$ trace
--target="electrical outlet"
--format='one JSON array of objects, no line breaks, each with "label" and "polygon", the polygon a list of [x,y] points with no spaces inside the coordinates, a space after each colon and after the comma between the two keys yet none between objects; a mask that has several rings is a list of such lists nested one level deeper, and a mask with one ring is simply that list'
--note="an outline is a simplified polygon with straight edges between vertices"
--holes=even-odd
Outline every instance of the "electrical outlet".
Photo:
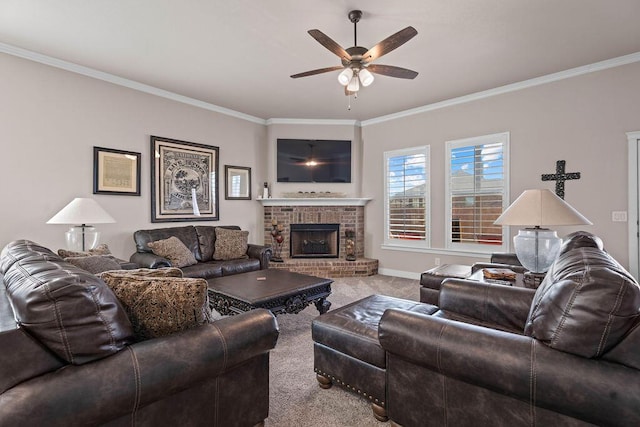
[{"label": "electrical outlet", "polygon": [[440,258],[436,257],[434,260],[435,264],[435,266],[440,266]]},{"label": "electrical outlet", "polygon": [[625,211],[612,211],[612,222],[627,222],[627,212]]}]

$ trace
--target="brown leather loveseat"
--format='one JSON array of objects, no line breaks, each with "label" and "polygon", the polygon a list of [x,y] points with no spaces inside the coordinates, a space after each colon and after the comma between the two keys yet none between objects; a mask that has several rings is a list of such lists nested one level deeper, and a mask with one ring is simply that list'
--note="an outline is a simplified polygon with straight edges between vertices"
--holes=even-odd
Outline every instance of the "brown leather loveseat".
[{"label": "brown leather loveseat", "polygon": [[154,268],[169,267],[173,264],[167,259],[153,253],[147,244],[176,236],[191,252],[198,263],[181,268],[185,277],[203,278],[207,279],[263,269],[267,269],[273,252],[270,247],[248,243],[246,251],[241,258],[218,260],[216,256],[216,245],[220,243],[216,237],[216,228],[222,228],[228,230],[240,230],[239,226],[224,226],[220,227],[208,226],[186,226],[182,227],[171,227],[136,231],[133,236],[136,244],[136,252],[130,257],[130,261],[144,268]]},{"label": "brown leather loveseat", "polygon": [[275,345],[278,335],[277,322],[268,310],[258,310],[204,324],[166,336],[136,342],[130,320],[113,292],[101,279],[64,261],[48,249],[25,239],[7,244],[0,256],[0,417],[0,426],[75,426],[98,425],[121,426],[259,426],[268,415],[269,397],[269,352]]},{"label": "brown leather loveseat", "polygon": [[390,419],[402,426],[636,426],[640,424],[640,288],[637,282],[620,264],[604,251],[598,238],[585,232],[571,234],[538,290],[534,290],[453,279],[444,280],[440,293],[440,310],[431,316],[395,309],[386,310],[380,322],[378,338],[387,355],[387,412]]}]

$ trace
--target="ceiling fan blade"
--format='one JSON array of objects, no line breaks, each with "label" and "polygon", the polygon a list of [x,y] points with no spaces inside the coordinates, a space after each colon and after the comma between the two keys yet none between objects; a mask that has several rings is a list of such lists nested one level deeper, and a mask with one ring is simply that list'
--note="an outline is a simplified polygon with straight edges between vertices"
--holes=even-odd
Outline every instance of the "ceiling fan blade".
[{"label": "ceiling fan blade", "polygon": [[313,70],[292,75],[289,77],[293,78],[297,78],[309,76],[324,73],[334,71],[341,70],[345,67],[341,66],[332,66],[334,67],[330,67],[319,69]]},{"label": "ceiling fan blade", "polygon": [[307,32],[322,45],[330,51],[342,59],[351,60],[351,55],[347,53],[345,49],[321,31],[316,29],[312,29]]},{"label": "ceiling fan blade", "polygon": [[414,79],[418,74],[418,72],[408,69],[395,66],[384,65],[378,64],[370,64],[367,68],[370,72],[387,76],[398,78],[410,79]]},{"label": "ceiling fan blade", "polygon": [[408,41],[416,35],[417,35],[417,31],[414,27],[409,26],[388,37],[367,51],[363,56],[363,61],[370,62],[388,53],[402,45]]}]

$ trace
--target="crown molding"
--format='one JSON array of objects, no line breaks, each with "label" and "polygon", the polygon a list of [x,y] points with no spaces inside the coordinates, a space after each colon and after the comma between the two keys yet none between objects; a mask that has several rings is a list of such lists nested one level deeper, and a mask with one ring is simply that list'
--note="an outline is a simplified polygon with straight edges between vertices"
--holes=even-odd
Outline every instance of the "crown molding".
[{"label": "crown molding", "polygon": [[259,124],[266,125],[266,120],[230,109],[205,102],[158,88],[87,67],[24,49],[0,42],[0,52],[47,65],[128,88],[200,108]]},{"label": "crown molding", "polygon": [[272,118],[265,121],[267,126],[274,124],[282,124],[291,125],[295,124],[302,125],[331,125],[360,126],[360,122],[358,120],[336,119],[299,119],[277,118]]},{"label": "crown molding", "polygon": [[436,110],[483,99],[520,90],[553,82],[586,74],[633,63],[640,62],[640,52],[631,54],[559,72],[487,90],[411,109],[367,120],[361,122],[362,127]]}]

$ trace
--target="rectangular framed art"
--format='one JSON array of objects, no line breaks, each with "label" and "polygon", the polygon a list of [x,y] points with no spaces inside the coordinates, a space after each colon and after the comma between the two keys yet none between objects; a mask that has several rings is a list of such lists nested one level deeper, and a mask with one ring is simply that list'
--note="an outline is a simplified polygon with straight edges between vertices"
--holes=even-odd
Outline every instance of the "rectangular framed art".
[{"label": "rectangular framed art", "polygon": [[218,170],[219,156],[219,151],[218,147],[155,136],[151,136],[151,222],[206,221],[219,220]]},{"label": "rectangular framed art", "polygon": [[125,151],[101,147],[94,146],[94,167],[93,194],[129,195],[136,196],[140,196],[141,153]]},{"label": "rectangular framed art", "polygon": [[225,165],[225,200],[251,200],[251,168],[238,166]]}]

